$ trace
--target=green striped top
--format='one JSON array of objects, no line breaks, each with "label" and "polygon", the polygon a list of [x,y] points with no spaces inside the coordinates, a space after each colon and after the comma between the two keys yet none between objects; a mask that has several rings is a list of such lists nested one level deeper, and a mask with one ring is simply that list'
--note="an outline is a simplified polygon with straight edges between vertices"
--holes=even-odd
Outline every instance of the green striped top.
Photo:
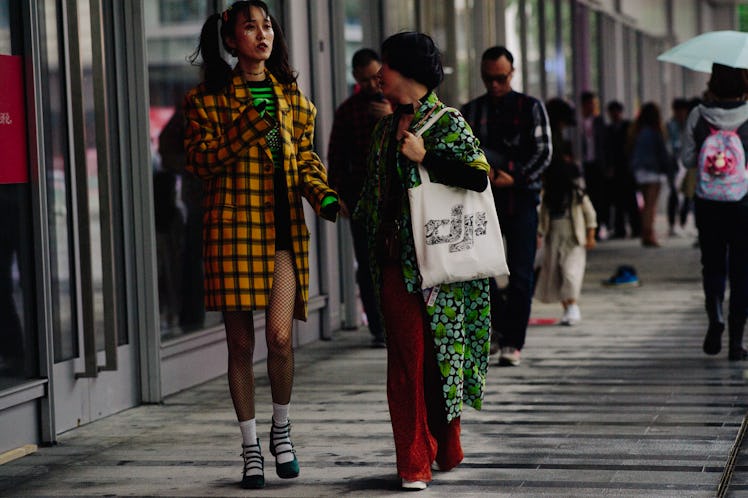
[{"label": "green striped top", "polygon": [[278,124],[277,119],[277,102],[269,79],[264,81],[253,81],[247,82],[252,96],[253,106],[261,108],[264,106],[264,111],[261,111],[261,115],[267,115],[276,120],[275,126],[267,133],[266,137],[273,159],[274,164],[276,169],[282,168],[282,149]]}]

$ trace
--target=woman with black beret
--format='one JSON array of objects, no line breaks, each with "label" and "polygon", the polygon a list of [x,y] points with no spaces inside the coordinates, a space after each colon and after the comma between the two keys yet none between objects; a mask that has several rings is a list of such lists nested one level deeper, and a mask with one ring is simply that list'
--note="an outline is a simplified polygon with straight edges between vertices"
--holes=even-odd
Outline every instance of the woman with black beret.
[{"label": "woman with black beret", "polygon": [[416,164],[423,163],[433,181],[476,191],[487,189],[489,166],[469,126],[457,110],[450,109],[420,136],[415,135],[431,116],[445,107],[433,91],[444,79],[439,51],[430,37],[424,33],[407,32],[390,36],[382,45],[381,87],[384,94],[395,106],[395,112],[381,119],[373,133],[368,159],[367,175],[355,216],[368,230],[372,278],[374,283],[385,330],[388,355],[387,392],[396,450],[397,469],[403,489],[424,490],[432,477],[432,466],[442,471],[451,470],[463,460],[463,453],[460,442],[460,416],[464,403],[479,410],[482,402],[489,351],[490,307],[488,278],[443,285],[422,291],[412,233],[407,190],[421,183]]}]

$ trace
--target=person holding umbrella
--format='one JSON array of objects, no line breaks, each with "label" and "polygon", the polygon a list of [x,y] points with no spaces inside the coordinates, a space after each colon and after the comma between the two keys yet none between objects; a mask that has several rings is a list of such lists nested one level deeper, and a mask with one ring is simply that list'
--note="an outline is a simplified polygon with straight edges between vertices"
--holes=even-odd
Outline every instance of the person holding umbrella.
[{"label": "person holding umbrella", "polygon": [[687,168],[697,168],[698,180],[695,201],[695,214],[701,257],[705,306],[709,322],[703,345],[704,353],[717,356],[721,349],[721,336],[725,327],[722,307],[727,279],[730,284],[730,296],[728,326],[729,336],[729,361],[745,360],[748,354],[743,344],[744,329],[748,312],[748,202],[748,179],[746,175],[745,152],[748,148],[748,70],[713,62],[709,83],[707,103],[698,106],[692,110],[687,121],[683,138],[682,161]]}]

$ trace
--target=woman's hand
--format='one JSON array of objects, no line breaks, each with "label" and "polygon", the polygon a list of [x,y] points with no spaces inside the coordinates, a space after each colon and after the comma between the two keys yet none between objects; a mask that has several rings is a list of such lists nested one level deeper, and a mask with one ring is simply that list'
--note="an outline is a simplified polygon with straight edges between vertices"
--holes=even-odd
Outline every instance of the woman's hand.
[{"label": "woman's hand", "polygon": [[350,212],[348,207],[345,202],[342,201],[342,199],[339,199],[340,210],[339,212],[340,216],[344,217],[345,218],[350,218]]},{"label": "woman's hand", "polygon": [[594,249],[596,246],[595,229],[593,228],[589,228],[588,227],[586,236],[585,249]]},{"label": "woman's hand", "polygon": [[421,163],[425,157],[426,151],[424,144],[423,138],[412,133],[404,129],[401,144],[401,153],[411,160],[417,163]]},{"label": "woman's hand", "polygon": [[489,177],[491,184],[495,187],[500,188],[512,186],[514,183],[514,179],[511,175],[504,171],[499,169],[492,168],[491,173]]}]

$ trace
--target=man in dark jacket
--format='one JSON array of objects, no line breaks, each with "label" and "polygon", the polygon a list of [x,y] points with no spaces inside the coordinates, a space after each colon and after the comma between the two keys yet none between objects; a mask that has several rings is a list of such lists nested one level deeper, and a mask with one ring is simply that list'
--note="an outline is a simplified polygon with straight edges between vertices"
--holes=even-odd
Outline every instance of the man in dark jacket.
[{"label": "man in dark jacket", "polygon": [[613,179],[611,193],[613,209],[614,228],[610,238],[625,238],[627,234],[626,227],[628,222],[631,238],[638,238],[641,233],[641,219],[637,202],[636,192],[637,186],[629,164],[626,144],[630,122],[623,117],[624,105],[618,101],[610,101],[607,106],[609,122],[606,128],[605,140],[606,160],[606,169],[612,171]]},{"label": "man in dark jacket", "polygon": [[[359,200],[366,170],[366,158],[372,132],[378,120],[383,116],[392,112],[390,104],[385,100],[380,91],[378,74],[381,67],[380,57],[374,50],[364,48],[355,52],[352,59],[353,75],[358,87],[357,91],[340,105],[336,111],[329,143],[328,158],[328,176],[330,185],[339,193],[341,204],[341,215],[347,217],[355,208]],[[365,228],[351,218],[350,223],[357,265],[356,276],[362,302],[373,338],[372,347],[384,347],[385,343],[369,267],[369,256]]]},{"label": "man in dark jacket", "polygon": [[608,166],[604,158],[605,123],[599,109],[599,101],[597,95],[591,91],[583,91],[580,96],[581,106],[581,127],[582,163],[587,191],[598,217],[598,228],[595,235],[599,239],[607,238],[610,213],[610,190],[613,179],[613,171]]},{"label": "man in dark jacket", "polygon": [[551,159],[551,137],[547,114],[542,102],[530,96],[512,90],[511,83],[514,72],[513,56],[505,47],[495,46],[486,50],[482,56],[481,74],[487,93],[462,106],[462,112],[480,141],[491,168],[491,183],[502,231],[506,239],[507,262],[510,272],[508,286],[500,290],[492,279],[492,327],[500,349],[499,366],[517,366],[520,361],[520,351],[524,345],[530,313],[534,282],[534,266],[538,220],[537,208],[541,184],[541,175]]}]

